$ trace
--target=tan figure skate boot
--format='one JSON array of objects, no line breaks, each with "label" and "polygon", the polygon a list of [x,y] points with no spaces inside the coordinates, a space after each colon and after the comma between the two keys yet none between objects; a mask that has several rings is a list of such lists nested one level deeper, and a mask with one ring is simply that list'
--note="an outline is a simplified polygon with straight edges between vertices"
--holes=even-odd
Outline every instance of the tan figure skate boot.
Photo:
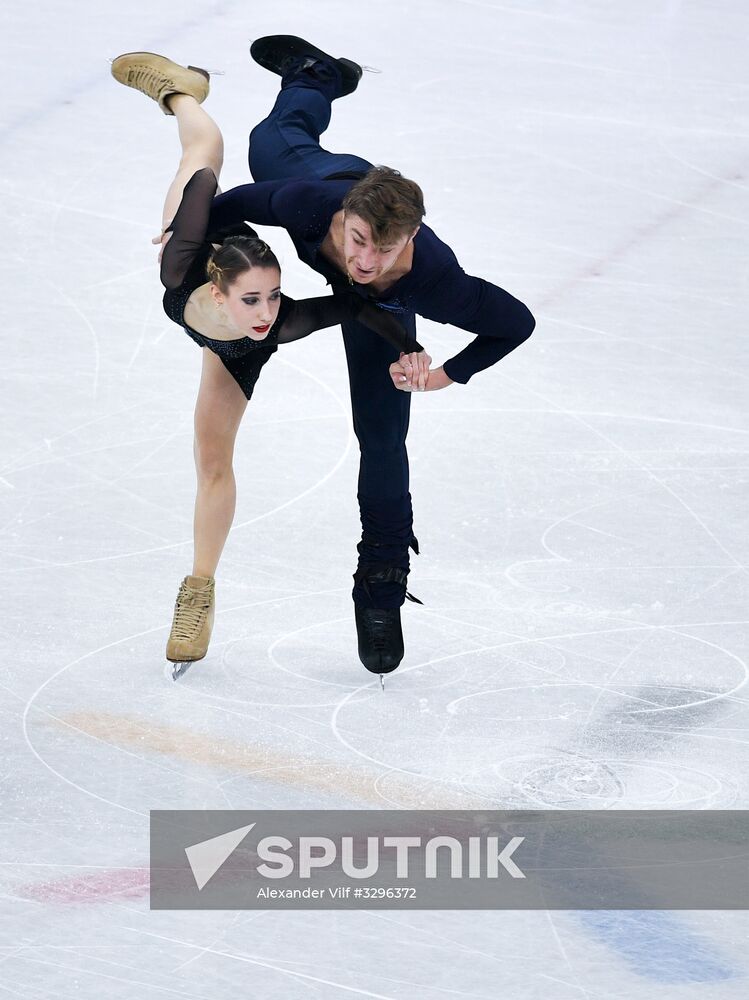
[{"label": "tan figure skate boot", "polygon": [[112,61],[111,73],[118,82],[138,90],[157,101],[165,114],[172,115],[165,98],[173,94],[186,94],[193,97],[201,104],[209,93],[209,75],[206,70],[190,66],[184,67],[162,56],[147,52],[134,52],[121,55]]},{"label": "tan figure skate boot", "polygon": [[[186,576],[182,582],[175,604],[173,621],[166,652],[166,659],[174,663],[188,663],[205,657],[211,637],[215,612],[215,581],[213,577]],[[176,676],[185,671],[175,671]]]}]

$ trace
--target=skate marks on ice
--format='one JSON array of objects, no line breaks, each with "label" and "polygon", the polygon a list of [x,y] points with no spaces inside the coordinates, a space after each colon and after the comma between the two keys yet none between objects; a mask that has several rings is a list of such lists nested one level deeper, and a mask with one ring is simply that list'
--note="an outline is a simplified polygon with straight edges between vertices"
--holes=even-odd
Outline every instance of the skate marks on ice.
[{"label": "skate marks on ice", "polygon": [[[550,744],[564,748],[556,754],[533,755],[529,794],[539,804],[574,809],[588,790],[603,808],[620,802],[632,808],[631,794],[638,786],[646,795],[640,807],[707,807],[741,800],[740,780],[725,754],[731,747],[745,755],[744,728],[730,728],[731,718],[746,716],[747,663],[727,645],[704,637],[714,629],[743,623],[739,587],[747,572],[737,554],[743,551],[738,513],[730,507],[722,520],[705,519],[707,489],[716,480],[726,490],[732,483],[732,454],[740,471],[743,457],[735,436],[747,431],[704,423],[670,420],[668,445],[653,453],[647,417],[559,411],[577,454],[554,453],[547,476],[578,487],[581,474],[594,486],[592,501],[577,506],[567,490],[549,490],[547,504],[526,512],[546,525],[537,541],[548,557],[515,561],[504,574],[513,591],[503,597],[505,605],[517,607],[513,632],[544,631],[540,643],[559,652],[561,662],[544,684],[533,685],[534,697],[525,697],[517,687],[471,693],[455,702],[455,711],[482,695],[484,714],[510,726],[512,706],[527,723],[550,722],[542,707],[553,709],[566,690],[564,709],[549,730]],[[588,631],[553,632],[554,622],[587,626]],[[564,718],[578,722],[556,739]],[[522,756],[512,775],[532,762]],[[701,468],[714,453],[715,468]],[[596,437],[608,447],[601,453]],[[567,511],[555,517],[555,506]]]},{"label": "skate marks on ice", "polygon": [[[146,773],[164,756],[182,769],[193,763],[212,771],[259,778],[275,805],[283,809],[283,787],[290,795],[329,792],[353,803],[429,808],[627,807],[632,808],[729,806],[736,798],[736,782],[727,748],[744,749],[740,735],[728,727],[731,715],[744,708],[745,664],[734,654],[702,639],[643,624],[606,628],[584,616],[502,612],[502,620],[527,636],[515,637],[484,624],[489,616],[480,609],[438,613],[418,612],[423,662],[399,667],[383,699],[374,680],[344,651],[350,637],[342,636],[337,650],[326,638],[342,621],[314,622],[265,644],[262,634],[226,645],[218,661],[202,660],[175,702],[149,680],[148,654],[110,646],[60,670],[29,700],[26,731],[30,748],[54,775],[101,800],[142,813],[137,782],[122,802],[112,802],[110,788],[94,777],[118,767],[116,751],[125,752]],[[142,705],[143,691],[149,691],[149,712],[113,712],[102,688],[102,670],[117,681],[122,705]],[[101,767],[81,772],[73,749],[83,735],[101,757]],[[73,772],[60,773],[62,733]],[[683,664],[690,675],[709,676],[712,691],[688,681]],[[330,672],[322,669],[320,649],[324,648]],[[305,613],[317,618],[315,600]]]},{"label": "skate marks on ice", "polygon": [[[486,808],[486,798],[458,795],[446,789],[430,797],[422,776],[405,772],[377,774],[377,768],[355,767],[316,762],[263,748],[171,727],[159,727],[146,720],[103,713],[78,713],[61,720],[65,726],[126,751],[136,751],[138,757],[150,753],[199,765],[214,774],[218,771],[246,774],[253,779],[323,792],[343,791],[347,798],[382,806],[383,792],[388,802],[424,808]],[[693,932],[682,918],[659,914],[584,914],[580,917],[583,928],[621,957],[636,974],[657,982],[717,981],[736,976],[738,972],[725,962],[708,941]],[[74,903],[92,902],[104,898],[135,899],[147,891],[140,868],[56,880],[22,888],[21,895],[40,900]],[[580,776],[567,790],[577,792],[576,805],[584,792],[592,806],[601,807],[600,770],[593,788],[582,788]],[[538,775],[544,788],[555,781],[559,790],[559,777]],[[588,765],[577,756],[574,762],[580,773]],[[560,796],[553,805],[566,805]],[[582,777],[592,780],[589,771]],[[573,755],[566,757],[571,765]]]}]

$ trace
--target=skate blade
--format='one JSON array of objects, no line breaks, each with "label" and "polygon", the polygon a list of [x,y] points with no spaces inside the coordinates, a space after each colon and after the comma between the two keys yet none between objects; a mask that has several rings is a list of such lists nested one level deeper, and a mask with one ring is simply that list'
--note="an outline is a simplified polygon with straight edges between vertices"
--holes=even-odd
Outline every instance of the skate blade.
[{"label": "skate blade", "polygon": [[172,679],[175,681],[184,675],[196,661],[179,661],[172,664]]}]

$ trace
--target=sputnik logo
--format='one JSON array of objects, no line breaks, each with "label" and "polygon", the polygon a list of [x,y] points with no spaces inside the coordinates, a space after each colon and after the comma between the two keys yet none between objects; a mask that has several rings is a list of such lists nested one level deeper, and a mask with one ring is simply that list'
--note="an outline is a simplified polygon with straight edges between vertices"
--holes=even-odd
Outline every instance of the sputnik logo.
[{"label": "sputnik logo", "polygon": [[226,861],[256,824],[253,823],[220,835],[185,848],[185,852],[199,891],[205,886]]}]

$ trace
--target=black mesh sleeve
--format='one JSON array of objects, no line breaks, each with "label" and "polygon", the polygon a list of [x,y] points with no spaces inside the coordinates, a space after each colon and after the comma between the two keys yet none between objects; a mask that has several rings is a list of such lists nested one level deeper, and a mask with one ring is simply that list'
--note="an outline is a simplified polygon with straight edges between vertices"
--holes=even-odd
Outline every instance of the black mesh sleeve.
[{"label": "black mesh sleeve", "polygon": [[415,339],[411,338],[394,316],[354,294],[337,294],[295,301],[279,331],[278,343],[282,344],[302,339],[317,330],[338,325],[344,322],[355,320],[371,329],[400,351],[408,353],[419,352],[424,349]]},{"label": "black mesh sleeve", "polygon": [[203,168],[195,173],[185,186],[179,208],[166,232],[172,233],[163,251],[160,274],[162,283],[167,289],[176,289],[182,284],[193,260],[205,246],[211,205],[217,189],[217,180],[211,168]]}]

